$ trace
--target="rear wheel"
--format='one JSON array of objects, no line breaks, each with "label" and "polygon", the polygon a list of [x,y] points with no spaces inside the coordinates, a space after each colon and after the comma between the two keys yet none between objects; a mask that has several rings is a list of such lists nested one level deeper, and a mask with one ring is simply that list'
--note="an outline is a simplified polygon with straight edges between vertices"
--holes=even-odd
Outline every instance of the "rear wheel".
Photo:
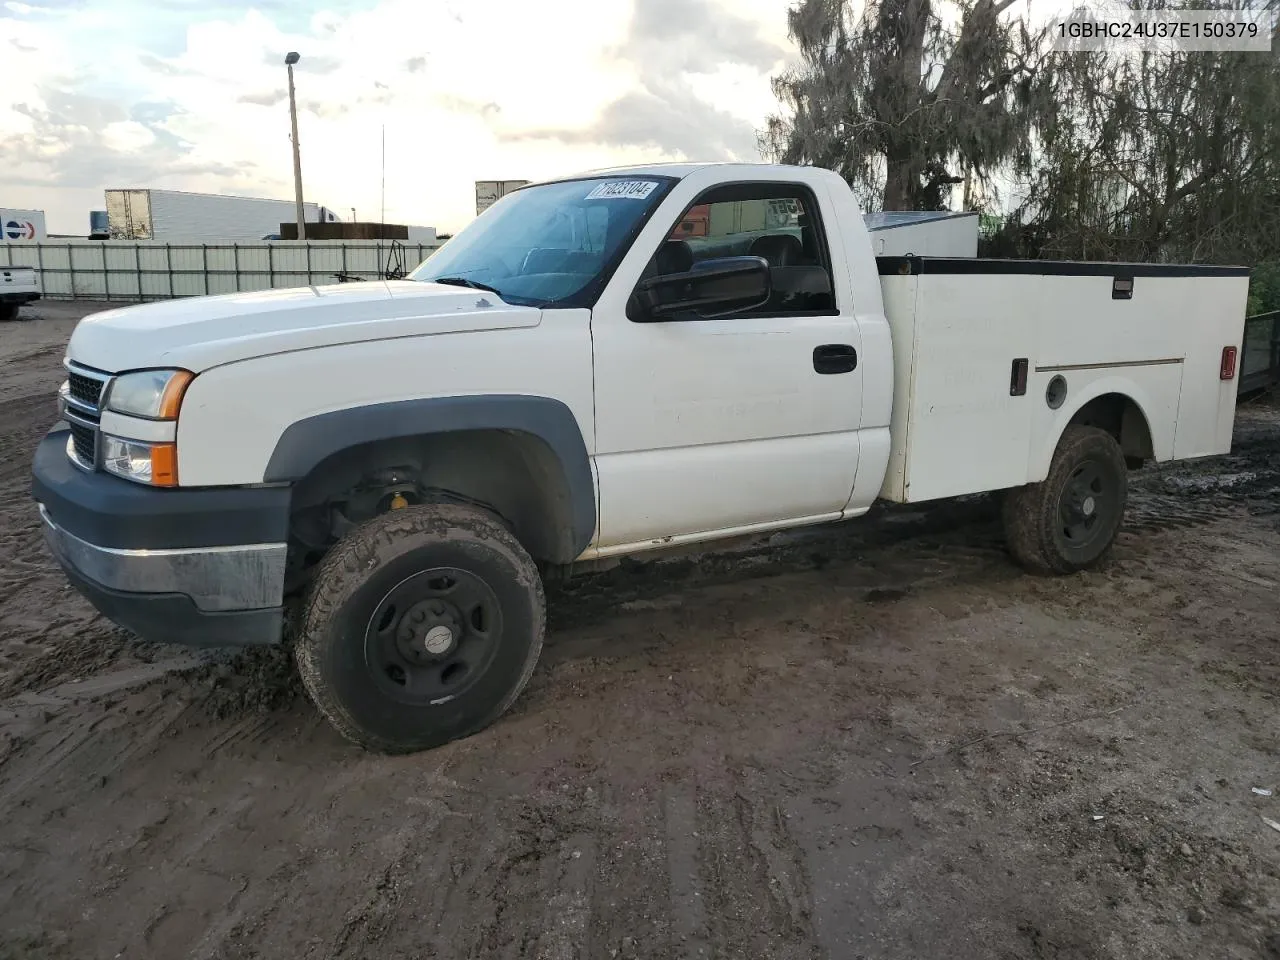
[{"label": "rear wheel", "polygon": [[19,308],[19,304],[15,303],[5,303],[0,305],[0,322],[5,322],[14,321],[18,318]]},{"label": "rear wheel", "polygon": [[496,720],[514,702],[531,675],[541,649],[545,629],[544,592],[535,564],[509,530],[485,512],[455,505],[427,505],[391,511],[357,528],[330,551],[318,570],[304,610],[295,651],[303,683],[316,706],[344,737],[368,749],[388,754],[426,749],[476,733]]},{"label": "rear wheel", "polygon": [[1041,573],[1065,574],[1097,565],[1109,554],[1122,525],[1127,497],[1127,469],[1123,452],[1114,437],[1099,428],[1072,425],[1065,430],[1044,481],[1010,491],[1004,502],[1004,523],[1009,551],[1022,566]]}]

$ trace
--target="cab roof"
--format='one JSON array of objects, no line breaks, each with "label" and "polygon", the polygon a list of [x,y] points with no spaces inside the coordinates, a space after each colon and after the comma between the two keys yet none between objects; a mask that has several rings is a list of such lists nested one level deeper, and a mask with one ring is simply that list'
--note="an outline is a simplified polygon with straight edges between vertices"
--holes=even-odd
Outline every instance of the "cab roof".
[{"label": "cab roof", "polygon": [[681,179],[701,170],[714,167],[721,168],[727,171],[735,168],[745,171],[779,170],[795,170],[795,165],[783,165],[754,162],[719,161],[679,162],[630,165],[582,171],[542,182],[550,182],[611,176],[662,176]]}]

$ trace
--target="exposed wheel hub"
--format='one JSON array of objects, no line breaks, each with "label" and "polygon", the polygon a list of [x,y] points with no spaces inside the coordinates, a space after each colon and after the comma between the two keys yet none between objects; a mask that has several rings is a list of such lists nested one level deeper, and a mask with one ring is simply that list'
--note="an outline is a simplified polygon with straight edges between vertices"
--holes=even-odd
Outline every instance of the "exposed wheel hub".
[{"label": "exposed wheel hub", "polygon": [[463,632],[461,615],[449,602],[435,598],[419,602],[408,609],[400,619],[396,632],[396,644],[405,657],[416,662],[427,662],[447,657],[454,651]]}]

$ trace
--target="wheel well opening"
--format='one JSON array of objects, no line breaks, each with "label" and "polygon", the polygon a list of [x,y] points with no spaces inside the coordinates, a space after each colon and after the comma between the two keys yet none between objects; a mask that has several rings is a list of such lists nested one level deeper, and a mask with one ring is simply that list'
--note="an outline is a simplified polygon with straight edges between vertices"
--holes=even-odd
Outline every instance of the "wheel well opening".
[{"label": "wheel well opening", "polygon": [[291,580],[301,577],[351,528],[387,510],[409,504],[439,502],[462,503],[488,511],[504,522],[534,559],[550,563],[570,563],[575,553],[571,491],[563,466],[548,444],[532,434],[517,431],[486,429],[381,440],[348,448],[326,458],[294,485],[291,501]]},{"label": "wheel well opening", "polygon": [[1154,458],[1153,440],[1148,422],[1140,407],[1130,397],[1117,393],[1110,393],[1095,398],[1084,405],[1072,417],[1070,423],[1103,429],[1117,440],[1129,466],[1135,468]]}]

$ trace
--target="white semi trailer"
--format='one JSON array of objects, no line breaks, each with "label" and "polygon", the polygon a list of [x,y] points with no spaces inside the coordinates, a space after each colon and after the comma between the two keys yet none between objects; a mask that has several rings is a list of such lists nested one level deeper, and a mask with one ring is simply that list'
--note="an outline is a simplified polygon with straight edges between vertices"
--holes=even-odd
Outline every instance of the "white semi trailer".
[{"label": "white semi trailer", "polygon": [[[277,200],[155,189],[110,189],[105,191],[110,240],[153,240],[174,243],[212,243],[238,241],[258,241],[279,235],[281,223],[296,221],[296,206],[294,200]],[[307,223],[336,222],[341,219],[332,210],[314,203],[304,203],[304,216]]]}]

